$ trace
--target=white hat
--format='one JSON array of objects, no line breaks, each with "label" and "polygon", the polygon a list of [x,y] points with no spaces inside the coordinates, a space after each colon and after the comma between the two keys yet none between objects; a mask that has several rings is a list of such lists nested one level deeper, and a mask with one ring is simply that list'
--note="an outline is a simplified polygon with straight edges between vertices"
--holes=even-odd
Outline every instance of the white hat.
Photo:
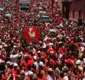
[{"label": "white hat", "polygon": [[85,43],[81,43],[83,44],[84,47],[85,45]]},{"label": "white hat", "polygon": [[1,46],[0,44],[0,48],[3,48],[2,44]]},{"label": "white hat", "polygon": [[13,48],[16,48],[18,46],[14,45]]},{"label": "white hat", "polygon": [[85,58],[83,58],[84,64],[85,62]]},{"label": "white hat", "polygon": [[53,54],[54,52],[55,51],[51,51],[49,52]]},{"label": "white hat", "polygon": [[9,64],[12,62],[8,61],[5,63]]},{"label": "white hat", "polygon": [[17,67],[19,65],[16,63],[14,63],[14,66]]},{"label": "white hat", "polygon": [[37,58],[37,56],[34,56],[35,61]]},{"label": "white hat", "polygon": [[34,72],[30,71],[29,70],[28,75],[33,75],[33,73]]},{"label": "white hat", "polygon": [[13,65],[13,63],[9,61],[5,62],[10,65]]},{"label": "white hat", "polygon": [[49,43],[49,46],[53,46],[53,43]]},{"label": "white hat", "polygon": [[38,53],[41,53],[41,51],[38,51]]},{"label": "white hat", "polygon": [[49,68],[48,71],[53,71],[53,69],[51,68]]},{"label": "white hat", "polygon": [[40,60],[39,65],[44,67],[44,63],[41,61]]},{"label": "white hat", "polygon": [[82,61],[78,60],[77,59],[76,64],[81,64],[81,62]]}]

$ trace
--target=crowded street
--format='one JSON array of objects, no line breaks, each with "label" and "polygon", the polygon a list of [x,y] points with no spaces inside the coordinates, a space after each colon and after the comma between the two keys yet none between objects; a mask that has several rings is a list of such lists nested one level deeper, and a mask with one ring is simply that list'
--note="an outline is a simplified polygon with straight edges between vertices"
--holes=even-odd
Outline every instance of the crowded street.
[{"label": "crowded street", "polygon": [[84,29],[85,25],[84,24],[80,25],[79,24],[77,21],[75,21],[67,19],[64,17],[62,12],[61,12],[57,2],[56,1],[52,2],[52,0],[29,0],[29,1],[28,5],[25,5],[29,8],[20,8],[24,5],[20,5],[20,1],[18,0],[0,0],[0,80],[85,80],[85,27]]}]

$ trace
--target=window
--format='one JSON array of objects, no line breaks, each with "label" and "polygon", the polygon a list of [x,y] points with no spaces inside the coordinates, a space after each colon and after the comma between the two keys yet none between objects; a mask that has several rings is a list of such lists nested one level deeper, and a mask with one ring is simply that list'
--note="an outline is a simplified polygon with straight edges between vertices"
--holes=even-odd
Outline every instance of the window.
[{"label": "window", "polygon": [[79,10],[79,17],[81,20],[81,10]]},{"label": "window", "polygon": [[73,9],[73,19],[75,16],[75,11]]}]

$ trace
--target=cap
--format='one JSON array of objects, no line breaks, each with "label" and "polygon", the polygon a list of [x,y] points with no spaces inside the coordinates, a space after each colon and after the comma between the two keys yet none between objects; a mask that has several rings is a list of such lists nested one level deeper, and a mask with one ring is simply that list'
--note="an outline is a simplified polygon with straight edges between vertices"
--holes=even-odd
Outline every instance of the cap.
[{"label": "cap", "polygon": [[14,66],[17,67],[19,65],[16,63],[14,63]]}]

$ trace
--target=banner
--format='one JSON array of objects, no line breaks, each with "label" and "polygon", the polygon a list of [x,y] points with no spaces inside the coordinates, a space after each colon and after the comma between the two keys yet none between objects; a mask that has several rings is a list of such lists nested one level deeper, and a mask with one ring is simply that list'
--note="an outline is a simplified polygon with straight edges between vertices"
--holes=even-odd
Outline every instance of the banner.
[{"label": "banner", "polygon": [[39,42],[40,36],[40,29],[38,28],[33,27],[31,28],[27,27],[27,29],[26,27],[24,31],[23,34],[24,32],[24,37],[28,43],[35,43]]}]

